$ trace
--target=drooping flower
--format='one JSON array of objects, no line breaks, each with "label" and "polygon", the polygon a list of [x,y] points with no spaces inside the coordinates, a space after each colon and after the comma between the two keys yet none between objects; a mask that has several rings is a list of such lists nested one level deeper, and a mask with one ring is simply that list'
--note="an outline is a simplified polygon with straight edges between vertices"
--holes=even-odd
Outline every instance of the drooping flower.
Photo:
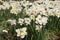
[{"label": "drooping flower", "polygon": [[39,33],[40,29],[41,31],[42,25],[36,25],[36,29]]},{"label": "drooping flower", "polygon": [[2,30],[3,32],[8,33],[8,31],[6,30]]},{"label": "drooping flower", "polygon": [[16,20],[14,19],[10,19],[6,21],[8,22],[12,25],[16,25]]}]

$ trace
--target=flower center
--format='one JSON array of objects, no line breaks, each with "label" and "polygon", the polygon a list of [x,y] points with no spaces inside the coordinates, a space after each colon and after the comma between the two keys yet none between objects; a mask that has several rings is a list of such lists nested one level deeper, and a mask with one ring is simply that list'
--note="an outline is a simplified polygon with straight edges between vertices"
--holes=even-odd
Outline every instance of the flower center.
[{"label": "flower center", "polygon": [[26,21],[29,22],[29,20]]},{"label": "flower center", "polygon": [[41,20],[41,18],[38,19]]},{"label": "flower center", "polygon": [[21,30],[19,31],[20,35],[23,35],[25,33],[23,32],[25,31]]},{"label": "flower center", "polygon": [[33,15],[32,18],[35,18]]}]

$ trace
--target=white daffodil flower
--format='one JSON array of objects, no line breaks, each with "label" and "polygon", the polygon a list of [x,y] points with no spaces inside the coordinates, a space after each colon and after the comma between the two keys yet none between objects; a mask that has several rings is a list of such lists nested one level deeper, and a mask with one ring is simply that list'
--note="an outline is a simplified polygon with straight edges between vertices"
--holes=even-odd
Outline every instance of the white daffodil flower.
[{"label": "white daffodil flower", "polygon": [[18,21],[19,24],[22,25],[24,21],[23,19],[19,18]]},{"label": "white daffodil flower", "polygon": [[20,36],[22,38],[26,37],[24,36],[27,35],[27,31],[26,33],[27,28],[25,26],[24,28],[16,29],[17,34],[18,38]]},{"label": "white daffodil flower", "polygon": [[27,7],[24,9],[27,15],[31,15],[32,13],[32,9],[30,8],[28,9]]},{"label": "white daffodil flower", "polygon": [[14,14],[18,14],[17,7],[16,6],[12,7],[12,8],[10,12]]},{"label": "white daffodil flower", "polygon": [[60,11],[59,10],[56,14],[56,15],[59,19],[60,15]]},{"label": "white daffodil flower", "polygon": [[36,25],[36,29],[39,33],[40,29],[41,31],[42,25]]},{"label": "white daffodil flower", "polygon": [[10,6],[9,2],[3,2],[3,4],[8,10],[10,7]]},{"label": "white daffodil flower", "polygon": [[55,8],[55,14],[59,19],[60,15],[60,10],[57,8]]},{"label": "white daffodil flower", "polygon": [[39,5],[37,6],[34,5],[31,7],[33,15],[37,15],[40,11]]},{"label": "white daffodil flower", "polygon": [[8,33],[8,31],[6,30],[2,30],[3,32]]},{"label": "white daffodil flower", "polygon": [[45,25],[47,22],[48,18],[46,17],[41,17],[41,15],[38,15],[36,19],[36,23],[39,24],[37,23]]},{"label": "white daffodil flower", "polygon": [[15,2],[17,3],[10,3],[10,4],[12,8],[10,11],[12,13],[18,15],[16,14],[20,13],[22,8],[19,4],[20,3]]},{"label": "white daffodil flower", "polygon": [[36,19],[36,21],[37,24],[39,24],[37,23],[42,24],[42,19],[41,15],[38,15]]},{"label": "white daffodil flower", "polygon": [[10,25],[16,25],[16,21],[17,20],[13,19],[14,20],[10,19],[6,21],[12,24]]},{"label": "white daffodil flower", "polygon": [[30,19],[35,20],[35,15],[30,15]]},{"label": "white daffodil flower", "polygon": [[45,8],[41,7],[40,10],[40,14],[45,15],[46,11]]},{"label": "white daffodil flower", "polygon": [[42,17],[42,24],[45,25],[46,25],[48,18],[46,17]]},{"label": "white daffodil flower", "polygon": [[24,18],[26,25],[30,25],[31,19],[29,18]]}]

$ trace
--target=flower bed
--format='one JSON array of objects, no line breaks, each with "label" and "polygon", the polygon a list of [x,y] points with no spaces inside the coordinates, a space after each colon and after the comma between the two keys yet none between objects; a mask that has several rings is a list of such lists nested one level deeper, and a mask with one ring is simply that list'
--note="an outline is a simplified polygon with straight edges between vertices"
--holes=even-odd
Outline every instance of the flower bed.
[{"label": "flower bed", "polygon": [[5,1],[0,1],[0,39],[3,40],[56,40],[57,37],[59,37],[54,34],[59,33],[60,33],[60,9],[57,4],[59,3],[55,2],[54,3],[51,1],[36,1],[32,2],[26,1],[12,1],[6,2],[8,1],[3,2]]}]

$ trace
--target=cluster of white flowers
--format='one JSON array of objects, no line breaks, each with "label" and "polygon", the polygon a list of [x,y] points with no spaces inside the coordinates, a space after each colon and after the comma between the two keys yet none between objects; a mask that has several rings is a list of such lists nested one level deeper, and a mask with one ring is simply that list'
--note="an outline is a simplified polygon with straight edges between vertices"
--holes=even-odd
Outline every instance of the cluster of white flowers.
[{"label": "cluster of white flowers", "polygon": [[[60,11],[58,7],[55,6],[57,6],[57,2],[53,3],[48,1],[42,1],[42,2],[40,0],[32,2],[26,1],[19,1],[21,2],[17,1],[14,1],[4,2],[4,0],[2,5],[0,5],[0,11],[2,9],[6,10],[4,9],[9,9],[11,6],[12,8],[10,11],[11,13],[16,14],[16,15],[22,11],[22,9],[25,11],[22,12],[26,12],[27,15],[31,15],[32,14],[36,16],[38,14],[44,15],[47,16],[51,15],[55,16],[60,17]],[[23,7],[22,7],[22,6],[23,6]],[[23,8],[24,7],[24,9]]]},{"label": "cluster of white flowers", "polygon": [[10,25],[16,25],[16,20],[14,19],[10,19],[6,21],[10,23],[12,24]]},{"label": "cluster of white flowers", "polygon": [[[31,18],[34,19],[34,18],[36,19],[32,21],[35,21],[36,25],[37,24],[43,25],[41,24],[45,25],[47,22],[48,18],[47,17],[43,17],[40,15],[39,15],[35,18],[32,14],[33,17]],[[25,22],[26,25],[30,25],[31,19],[30,18],[26,18],[22,19],[23,18],[19,18],[17,23],[21,25],[23,25]],[[10,25],[16,25],[16,20],[14,19],[10,19],[6,21],[10,23],[12,24]]]},{"label": "cluster of white flowers", "polygon": [[[27,17],[21,18],[19,18],[17,23],[16,19],[9,19],[6,21],[12,24],[10,25],[16,25],[16,23],[21,24],[19,25],[27,24],[25,25],[30,25],[32,20],[36,23],[36,30],[38,30],[38,33],[42,27],[42,25],[46,25],[48,18],[48,16],[55,16],[60,17],[60,11],[58,7],[56,7],[56,4],[54,4],[48,1],[42,1],[38,0],[38,1],[31,2],[27,1],[15,1],[3,2],[2,6],[1,4],[0,7],[0,11],[2,9],[6,10],[4,9],[10,9],[11,6],[10,14],[11,13],[12,14],[16,14],[16,16],[19,12],[21,15],[21,12],[24,12],[25,14],[29,16],[30,17],[25,18]],[[27,30],[25,27],[23,28],[16,29],[17,35],[18,36],[20,36],[22,38],[26,37],[24,36],[27,35],[26,29]],[[4,30],[3,30],[3,32],[8,32]],[[24,11],[22,11],[22,10],[23,10]]]},{"label": "cluster of white flowers", "polygon": [[10,5],[12,8],[10,12],[17,15],[17,14],[21,12],[22,8],[19,2],[11,2]]}]

